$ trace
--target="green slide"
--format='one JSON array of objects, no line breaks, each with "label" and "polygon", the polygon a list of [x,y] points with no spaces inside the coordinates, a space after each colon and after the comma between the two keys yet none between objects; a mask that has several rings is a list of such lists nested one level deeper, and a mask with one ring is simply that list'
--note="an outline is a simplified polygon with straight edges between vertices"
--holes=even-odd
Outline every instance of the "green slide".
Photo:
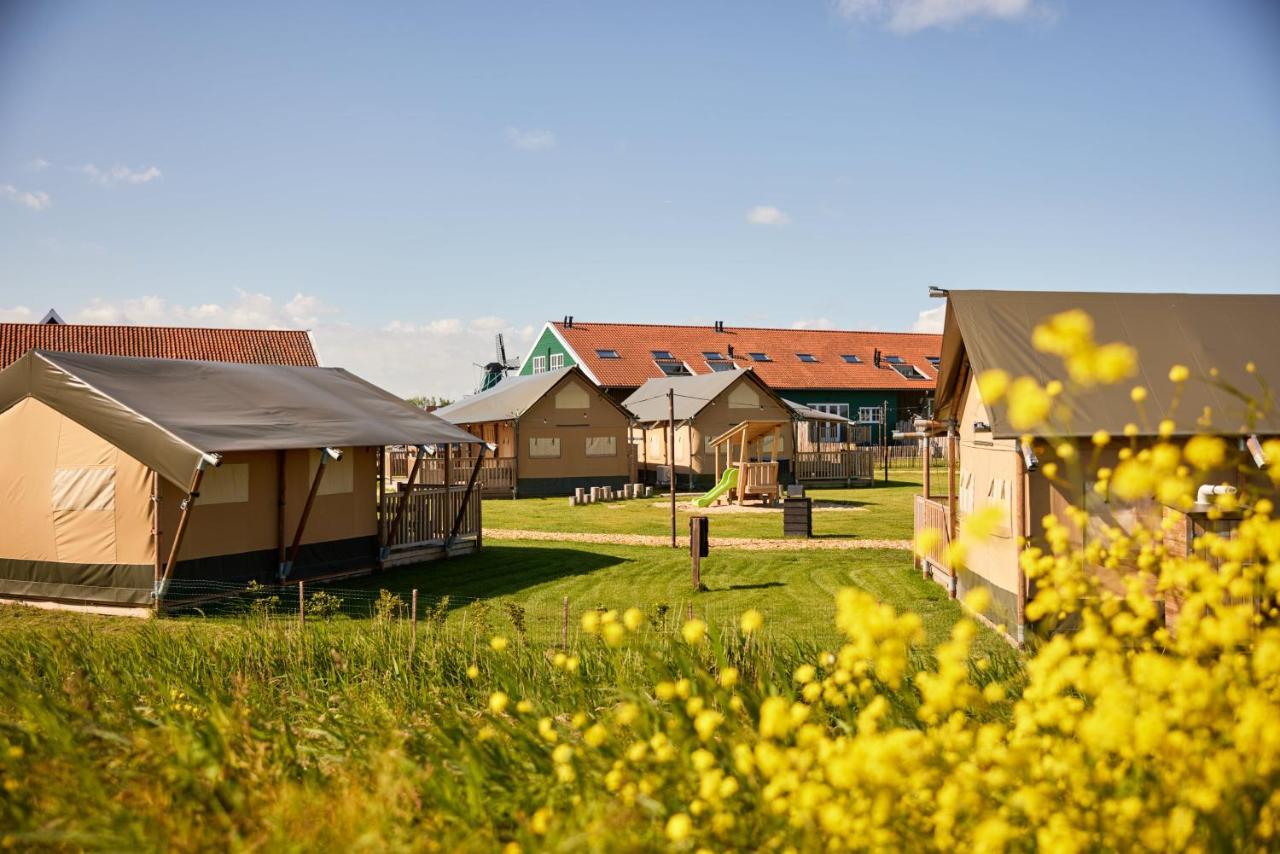
[{"label": "green slide", "polygon": [[708,507],[731,488],[737,485],[740,470],[736,467],[729,467],[715,487],[693,502],[695,506],[703,508]]}]

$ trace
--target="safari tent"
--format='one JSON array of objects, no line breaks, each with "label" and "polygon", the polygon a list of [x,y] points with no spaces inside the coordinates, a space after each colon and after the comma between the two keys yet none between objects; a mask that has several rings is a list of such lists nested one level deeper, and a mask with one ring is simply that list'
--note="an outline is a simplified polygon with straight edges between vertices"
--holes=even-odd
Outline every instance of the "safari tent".
[{"label": "safari tent", "polygon": [[[751,422],[751,439],[746,461],[773,462],[773,484],[785,482],[792,439],[792,409],[750,370],[741,370],[690,376],[675,376],[648,380],[622,403],[638,422],[634,440],[640,469],[654,482],[668,482],[668,444],[674,457],[673,463],[678,486],[694,489],[713,485],[717,480],[717,439],[746,422]],[[674,441],[671,436],[671,416],[675,416]]]},{"label": "safari tent", "polygon": [[[948,294],[935,421],[920,423],[919,439],[945,435],[948,453],[946,483],[932,484],[927,464],[924,468],[924,490],[915,503],[915,528],[941,531],[943,540],[920,560],[923,570],[959,595],[981,585],[992,594],[985,616],[1019,642],[1025,635],[1024,605],[1034,591],[1018,565],[1025,544],[1044,545],[1042,519],[1050,513],[1067,522],[1065,508],[1084,504],[1089,524],[1072,528],[1077,547],[1101,536],[1107,528],[1166,527],[1166,548],[1184,551],[1210,521],[1207,512],[1164,506],[1154,497],[1131,503],[1100,495],[1066,463],[1052,480],[1041,467],[1055,456],[1054,446],[1064,438],[1079,445],[1078,455],[1093,457],[1090,438],[1098,429],[1120,437],[1129,422],[1138,425],[1137,447],[1155,442],[1155,425],[1171,410],[1175,428],[1171,441],[1180,442],[1205,429],[1198,421],[1207,408],[1213,415],[1213,432],[1237,439],[1237,454],[1219,471],[1210,472],[1209,483],[1241,487],[1250,478],[1262,483],[1259,438],[1280,434],[1280,414],[1273,410],[1250,413],[1231,389],[1259,389],[1258,381],[1245,370],[1251,361],[1260,377],[1280,377],[1280,350],[1272,341],[1280,322],[1280,295],[1121,294],[1057,292],[952,291]],[[1138,350],[1139,374],[1130,384],[1074,389],[1058,357],[1037,351],[1031,343],[1033,328],[1051,315],[1078,308],[1092,316],[1097,341],[1126,341]],[[1028,443],[1010,423],[1002,401],[990,405],[982,399],[975,377],[994,367],[1044,383],[1057,378],[1067,387],[1059,399],[1070,420],[1054,426],[1053,443],[1043,430],[1032,434]],[[969,548],[966,569],[952,569],[945,549],[965,517],[990,505],[1000,510],[996,534]],[[1177,389],[1167,374],[1173,364],[1187,365],[1195,378]],[[1149,389],[1142,414],[1128,395],[1134,383]],[[1098,458],[1097,465],[1114,466],[1119,443],[1113,442]],[[1091,567],[1105,582],[1120,580],[1101,567]],[[1173,596],[1162,603],[1171,616],[1179,604]]]},{"label": "safari tent", "polygon": [[[438,416],[497,446],[496,455],[484,463],[481,476],[485,495],[544,496],[572,494],[576,487],[608,486],[618,488],[634,480],[635,466],[628,439],[631,418],[625,410],[598,389],[578,367],[525,376],[507,377],[491,388],[435,411]],[[431,460],[421,467],[426,482],[442,482],[445,461]],[[451,462],[451,472],[465,472],[470,460]]]},{"label": "safari tent", "polygon": [[479,545],[479,501],[469,501],[465,488],[383,495],[379,473],[381,447],[392,443],[477,445],[479,439],[340,369],[70,354],[36,350],[0,372],[0,582],[0,598],[48,600],[97,606],[151,607],[203,584],[244,584],[355,573],[409,559],[426,559]]}]

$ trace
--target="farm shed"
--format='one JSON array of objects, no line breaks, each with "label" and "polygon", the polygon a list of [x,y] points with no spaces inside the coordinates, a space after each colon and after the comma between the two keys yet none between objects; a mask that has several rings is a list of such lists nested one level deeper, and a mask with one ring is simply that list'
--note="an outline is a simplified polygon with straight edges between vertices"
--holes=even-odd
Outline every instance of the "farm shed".
[{"label": "farm shed", "polygon": [[[571,494],[576,487],[608,486],[618,488],[635,479],[635,464],[629,441],[630,415],[595,386],[580,369],[575,367],[528,376],[507,377],[491,388],[440,409],[435,414],[497,446],[496,456],[484,462],[481,475],[485,495],[544,496]],[[428,483],[443,483],[444,460],[424,461],[423,476]],[[465,471],[469,461],[465,459],[451,465],[451,472]]]},{"label": "farm shed", "polygon": [[[788,460],[792,441],[792,409],[750,370],[650,379],[623,402],[638,423],[634,439],[639,467],[652,480],[664,482],[667,475],[668,444],[672,443],[668,392],[674,392],[674,442],[672,446],[677,484],[692,489],[713,485],[717,479],[715,439],[743,422],[755,422],[760,426],[758,450],[781,462]],[[787,470],[781,464],[776,477],[786,483]]]},{"label": "farm shed", "polygon": [[420,560],[479,546],[479,501],[469,501],[466,487],[383,496],[379,474],[381,446],[394,443],[475,445],[480,440],[341,369],[121,357],[31,351],[0,373],[0,517],[0,597],[133,607],[163,604],[211,582],[239,584],[355,573],[410,559]]},{"label": "farm shed", "polygon": [[[1023,608],[1034,592],[1018,565],[1024,544],[1044,545],[1042,519],[1051,513],[1064,520],[1066,506],[1085,506],[1089,524],[1073,530],[1077,547],[1102,536],[1107,527],[1157,526],[1171,515],[1167,546],[1185,550],[1195,530],[1204,528],[1203,513],[1162,506],[1155,497],[1131,503],[1101,496],[1068,465],[1051,481],[1039,466],[1054,457],[1053,445],[1065,438],[1082,449],[1077,456],[1091,457],[1090,436],[1099,429],[1120,437],[1129,422],[1139,425],[1138,448],[1157,442],[1155,426],[1176,404],[1172,442],[1182,442],[1205,429],[1197,422],[1207,406],[1213,415],[1213,433],[1238,440],[1235,455],[1209,477],[1208,483],[1271,489],[1250,446],[1258,439],[1280,434],[1280,414],[1273,410],[1247,414],[1245,403],[1228,389],[1259,389],[1244,367],[1253,361],[1260,377],[1280,377],[1280,351],[1272,340],[1280,322],[1280,295],[1120,294],[1057,292],[952,291],[948,294],[936,421],[920,423],[919,437],[946,435],[949,465],[945,484],[934,485],[925,466],[925,491],[915,502],[915,528],[942,531],[944,541],[921,560],[924,570],[959,594],[979,585],[988,589],[993,599],[985,616],[1020,642],[1026,632]],[[1033,328],[1048,317],[1076,308],[1093,317],[1096,341],[1126,341],[1138,350],[1139,370],[1132,384],[1073,389],[1059,357],[1037,351],[1031,343]],[[1001,402],[991,406],[982,400],[975,377],[993,367],[1046,382],[1057,379],[1067,386],[1060,399],[1071,420],[1054,426],[1053,438],[1041,430],[1025,446]],[[995,535],[970,549],[967,568],[952,572],[945,548],[963,519],[989,505],[999,508],[1002,518]],[[1174,364],[1187,365],[1195,378],[1178,390],[1167,374]],[[1149,389],[1143,416],[1128,393],[1134,383]],[[1096,465],[1114,466],[1119,442],[1114,442],[1101,453]],[[1119,584],[1119,576],[1100,567],[1090,567],[1107,584]],[[1169,616],[1177,611],[1176,595],[1164,603]],[[1217,381],[1207,380],[1211,368],[1218,371]]]}]

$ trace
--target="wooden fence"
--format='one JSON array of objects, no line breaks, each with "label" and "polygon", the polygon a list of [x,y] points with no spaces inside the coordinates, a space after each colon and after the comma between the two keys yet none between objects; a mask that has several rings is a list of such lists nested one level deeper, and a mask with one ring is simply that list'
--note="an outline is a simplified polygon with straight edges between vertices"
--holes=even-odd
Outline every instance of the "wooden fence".
[{"label": "wooden fence", "polygon": [[948,509],[945,503],[926,498],[922,495],[916,495],[914,505],[914,522],[913,529],[918,543],[922,533],[930,530],[938,532],[938,536],[926,538],[933,542],[922,554],[916,554],[915,561],[917,569],[927,570],[938,570],[949,576],[953,574],[949,562],[950,528],[948,518]]},{"label": "wooden fence", "polygon": [[867,448],[844,448],[844,449],[825,451],[803,451],[794,453],[791,461],[794,477],[801,482],[843,481],[847,482],[872,480],[875,460],[875,449]]},{"label": "wooden fence", "polygon": [[[467,492],[466,485],[443,488],[417,487],[406,492],[390,492],[384,495],[381,512],[386,525],[390,526],[395,520],[401,501],[406,501],[397,531],[388,531],[387,542],[392,551],[444,545],[448,539]],[[478,538],[481,530],[481,502],[477,494],[468,499],[456,536],[460,539]]]},{"label": "wooden fence", "polygon": [[[511,457],[487,457],[483,458],[477,482],[484,494],[509,494],[514,490],[516,483],[516,459]],[[437,486],[443,485],[445,471],[445,460],[438,458],[424,458],[419,470],[418,483]],[[467,483],[475,464],[475,457],[455,457],[449,461],[449,478],[455,485]]]}]

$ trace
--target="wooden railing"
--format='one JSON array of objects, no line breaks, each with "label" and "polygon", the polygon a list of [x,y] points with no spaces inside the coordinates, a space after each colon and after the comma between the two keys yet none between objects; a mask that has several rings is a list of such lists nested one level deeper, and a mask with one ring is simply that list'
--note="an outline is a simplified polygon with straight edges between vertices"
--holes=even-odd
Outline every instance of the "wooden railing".
[{"label": "wooden railing", "polygon": [[[401,501],[406,501],[397,530],[387,532],[387,544],[392,550],[411,549],[429,545],[443,545],[450,534],[467,491],[466,485],[450,487],[447,491],[441,488],[418,487],[406,492],[388,492],[383,498],[381,513],[387,527],[395,522]],[[481,525],[481,502],[478,495],[473,494],[468,502],[456,535],[460,540],[479,536]]]},{"label": "wooden railing", "polygon": [[[498,493],[509,492],[515,487],[516,461],[511,457],[486,457],[482,461],[477,483],[484,493]],[[435,486],[443,485],[445,469],[445,462],[442,458],[424,458],[419,468],[418,483]],[[475,461],[475,457],[456,457],[449,461],[449,478],[455,485],[468,483]]]},{"label": "wooden railing", "polygon": [[821,451],[804,451],[793,454],[791,461],[794,477],[801,482],[812,481],[853,481],[862,480],[869,481],[873,478],[874,450],[865,448],[844,448],[839,450]]},{"label": "wooden railing", "polygon": [[740,470],[740,487],[744,494],[765,494],[776,495],[778,491],[778,462],[748,462],[739,464]]},{"label": "wooden railing", "polygon": [[913,528],[917,543],[921,541],[920,535],[926,531],[932,530],[938,532],[936,536],[925,537],[926,543],[930,545],[922,554],[917,553],[915,559],[917,568],[924,569],[931,567],[948,575],[953,575],[949,562],[950,528],[948,518],[948,509],[945,503],[926,498],[922,495],[916,495],[914,505],[914,523]]}]

